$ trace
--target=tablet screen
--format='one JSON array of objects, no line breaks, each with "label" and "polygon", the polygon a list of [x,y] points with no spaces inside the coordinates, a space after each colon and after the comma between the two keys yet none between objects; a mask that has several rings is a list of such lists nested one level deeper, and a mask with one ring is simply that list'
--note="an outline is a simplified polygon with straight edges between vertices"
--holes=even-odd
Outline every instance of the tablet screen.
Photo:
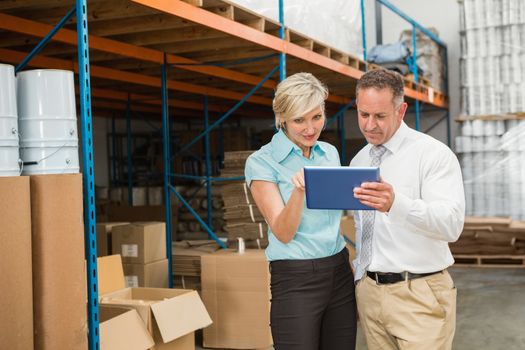
[{"label": "tablet screen", "polygon": [[374,210],[374,209],[364,205],[354,196],[353,191],[354,187],[360,187],[363,182],[378,182],[380,178],[378,167],[327,167],[313,166],[304,168],[306,194],[307,208],[312,209],[334,209],[357,210]]}]

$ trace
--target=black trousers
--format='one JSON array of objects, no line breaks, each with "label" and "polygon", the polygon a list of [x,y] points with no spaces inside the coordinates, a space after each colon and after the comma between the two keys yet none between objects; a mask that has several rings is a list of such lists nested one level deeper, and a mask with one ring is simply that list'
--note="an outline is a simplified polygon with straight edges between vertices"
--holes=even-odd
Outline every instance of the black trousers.
[{"label": "black trousers", "polygon": [[348,252],[346,248],[337,254],[326,258],[303,260],[279,260],[270,262],[272,298],[270,320],[275,350],[354,350],[356,339],[356,309],[355,288],[353,274],[349,264]]}]

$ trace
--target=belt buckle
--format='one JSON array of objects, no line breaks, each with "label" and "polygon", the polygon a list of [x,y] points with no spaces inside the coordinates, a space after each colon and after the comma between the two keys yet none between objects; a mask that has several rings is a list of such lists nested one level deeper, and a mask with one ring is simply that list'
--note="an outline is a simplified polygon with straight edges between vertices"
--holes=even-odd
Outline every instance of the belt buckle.
[{"label": "belt buckle", "polygon": [[[408,271],[404,271],[399,273],[399,275],[401,275],[403,279],[402,280],[406,282],[409,280],[410,274]],[[392,282],[382,283],[379,280],[379,274],[378,272],[374,272],[376,284],[379,285],[392,283]],[[396,282],[394,282],[394,283],[398,283]],[[401,281],[397,281],[399,282]]]}]

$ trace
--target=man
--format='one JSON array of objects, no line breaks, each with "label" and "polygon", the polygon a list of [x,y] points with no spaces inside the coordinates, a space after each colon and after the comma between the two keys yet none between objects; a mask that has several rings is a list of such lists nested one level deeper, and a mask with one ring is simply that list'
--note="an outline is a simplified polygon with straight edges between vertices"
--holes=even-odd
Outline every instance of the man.
[{"label": "man", "polygon": [[447,269],[454,261],[447,243],[457,241],[463,227],[465,206],[464,193],[461,171],[457,158],[447,146],[431,137],[407,127],[403,120],[408,105],[404,102],[403,80],[399,74],[384,70],[374,70],[363,75],[357,84],[356,90],[359,128],[369,143],[351,161],[350,166],[380,166],[381,181],[376,183],[365,183],[354,190],[354,196],[376,211],[356,211],[357,257],[354,262],[358,311],[369,349],[406,349],[431,350],[451,349],[455,328],[456,290]]}]

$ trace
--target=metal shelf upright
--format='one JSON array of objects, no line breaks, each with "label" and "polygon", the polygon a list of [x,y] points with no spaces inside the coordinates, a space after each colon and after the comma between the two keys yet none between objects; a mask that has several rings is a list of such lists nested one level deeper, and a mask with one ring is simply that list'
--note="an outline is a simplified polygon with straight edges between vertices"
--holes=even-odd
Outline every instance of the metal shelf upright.
[{"label": "metal shelf upright", "polygon": [[92,124],[92,115],[90,81],[89,43],[88,34],[87,0],[76,0],[78,60],[78,67],[80,94],[81,127],[82,133],[81,141],[82,145],[84,202],[85,246],[86,251],[88,294],[88,326],[89,330],[88,335],[89,347],[94,350],[100,348],[99,329],[98,284],[96,230],[95,189]]}]

